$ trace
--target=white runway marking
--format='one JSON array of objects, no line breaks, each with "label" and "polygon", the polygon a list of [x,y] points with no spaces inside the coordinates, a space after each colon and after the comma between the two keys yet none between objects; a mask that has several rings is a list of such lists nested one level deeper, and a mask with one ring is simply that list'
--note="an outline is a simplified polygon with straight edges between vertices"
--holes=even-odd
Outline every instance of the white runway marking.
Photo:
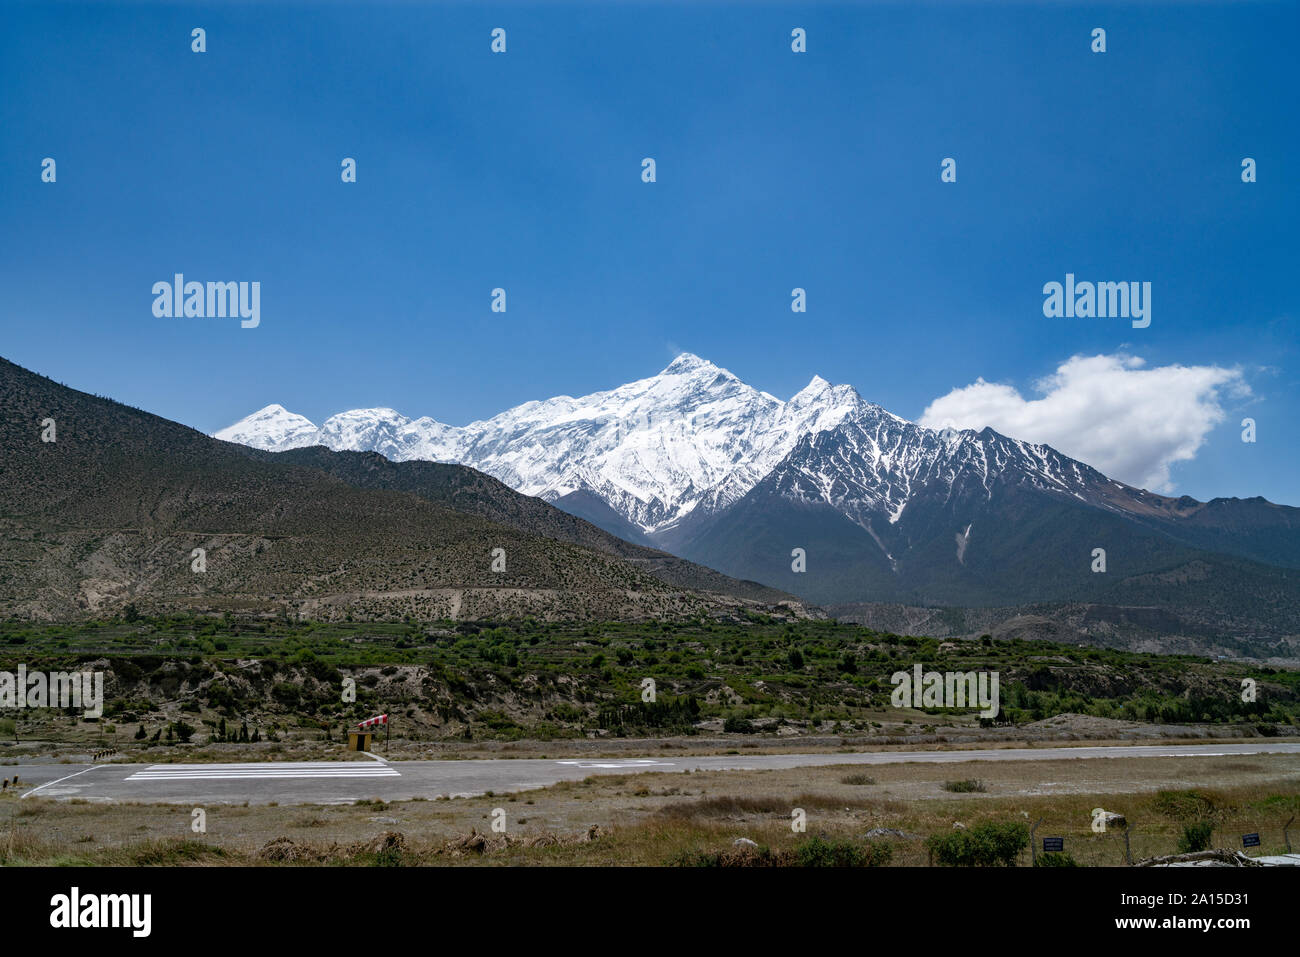
[{"label": "white runway marking", "polygon": [[386,764],[372,763],[310,762],[287,763],[253,763],[198,765],[154,765],[128,776],[125,781],[229,780],[262,779],[357,778],[400,777],[398,772]]},{"label": "white runway marking", "polygon": [[[21,795],[19,799],[24,799],[37,792],[72,778],[93,770],[97,767],[102,767],[106,765],[99,765],[90,767],[47,783],[38,786],[29,790]],[[71,789],[61,789],[57,792],[50,793],[71,793],[77,789],[73,788]]]},{"label": "white runway marking", "polygon": [[652,766],[658,766],[669,767],[674,766],[674,762],[665,762],[648,759],[622,759],[624,760],[599,761],[577,760],[561,760],[556,763],[563,765],[574,766],[581,768],[604,769],[637,768]]}]

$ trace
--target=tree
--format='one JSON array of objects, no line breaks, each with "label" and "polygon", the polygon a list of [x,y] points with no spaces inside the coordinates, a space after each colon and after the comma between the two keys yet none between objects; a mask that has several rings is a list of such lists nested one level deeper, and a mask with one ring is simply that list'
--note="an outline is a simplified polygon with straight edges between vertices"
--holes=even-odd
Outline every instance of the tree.
[{"label": "tree", "polygon": [[788,664],[792,670],[802,670],[804,666],[804,658],[799,650],[796,648],[790,651],[787,657]]},{"label": "tree", "polygon": [[134,737],[137,740],[143,740],[147,737],[147,733],[143,724],[141,724],[138,729]]}]

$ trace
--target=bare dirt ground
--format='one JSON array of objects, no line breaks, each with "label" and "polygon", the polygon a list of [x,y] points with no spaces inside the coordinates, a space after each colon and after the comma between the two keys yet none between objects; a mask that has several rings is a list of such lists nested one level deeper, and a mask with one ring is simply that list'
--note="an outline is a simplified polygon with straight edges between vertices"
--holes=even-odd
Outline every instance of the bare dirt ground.
[{"label": "bare dirt ground", "polygon": [[[1174,852],[1182,827],[1192,820],[1211,820],[1215,846],[1240,848],[1241,833],[1260,832],[1263,854],[1285,851],[1283,825],[1300,811],[1300,755],[900,765],[600,776],[529,792],[464,799],[320,806],[203,808],[205,832],[194,831],[194,808],[143,804],[94,804],[0,795],[0,863],[167,864],[476,864],[661,865],[681,861],[696,853],[729,851],[741,837],[775,850],[790,849],[812,836],[888,845],[892,865],[926,865],[925,836],[987,821],[1039,822],[1035,837],[1064,836],[1066,851],[1084,865],[1119,865],[1126,861],[1121,832],[1094,833],[1092,809],[1101,807],[1127,816],[1132,859]],[[957,782],[982,790],[958,794],[944,788]],[[801,811],[806,824],[802,833],[791,827]]]}]

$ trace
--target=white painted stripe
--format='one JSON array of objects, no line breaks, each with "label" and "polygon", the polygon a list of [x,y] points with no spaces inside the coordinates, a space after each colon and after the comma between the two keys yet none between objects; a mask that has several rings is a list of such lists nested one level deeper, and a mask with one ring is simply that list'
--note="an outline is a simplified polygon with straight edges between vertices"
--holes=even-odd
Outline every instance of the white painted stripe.
[{"label": "white painted stripe", "polygon": [[380,776],[398,774],[394,769],[380,767],[349,769],[323,769],[267,768],[254,770],[242,769],[207,769],[193,768],[161,770],[147,769],[134,773],[160,776],[198,774],[219,775],[230,775],[234,774],[252,776],[281,773],[288,773],[314,775],[319,774],[336,774]]},{"label": "white painted stripe", "polygon": [[29,790],[20,795],[20,799],[24,799],[41,790],[50,786],[95,769],[97,767],[102,767],[107,765],[94,765],[83,770],[43,784]]},{"label": "white painted stripe", "polygon": [[191,772],[161,773],[141,772],[127,777],[125,781],[146,780],[253,780],[283,778],[309,779],[318,778],[367,778],[396,777],[400,776],[395,770],[374,772],[336,771],[297,772],[293,771],[268,771],[256,773],[236,772]]},{"label": "white painted stripe", "polygon": [[328,769],[353,768],[370,768],[375,766],[364,762],[337,762],[323,761],[321,762],[243,762],[223,764],[219,763],[182,764],[157,764],[148,766],[147,770],[188,769],[210,769],[215,770],[238,769],[263,769],[267,768],[284,769],[299,769],[322,768]]},{"label": "white painted stripe", "polygon": [[658,767],[669,767],[674,766],[674,762],[667,762],[650,759],[612,759],[604,761],[596,760],[571,759],[557,761],[559,765],[572,766],[581,768],[616,769],[634,769],[653,766]]},{"label": "white painted stripe", "polygon": [[254,776],[234,774],[214,775],[151,775],[143,774],[130,776],[124,781],[196,781],[241,780],[250,781],[284,779],[307,780],[348,778],[353,779],[372,779],[399,775],[381,775],[329,774],[308,775],[289,772],[290,773],[274,773]]},{"label": "white painted stripe", "polygon": [[128,781],[287,779],[398,777],[400,773],[385,764],[375,763],[313,762],[250,762],[233,764],[198,764],[152,765],[125,778]]}]

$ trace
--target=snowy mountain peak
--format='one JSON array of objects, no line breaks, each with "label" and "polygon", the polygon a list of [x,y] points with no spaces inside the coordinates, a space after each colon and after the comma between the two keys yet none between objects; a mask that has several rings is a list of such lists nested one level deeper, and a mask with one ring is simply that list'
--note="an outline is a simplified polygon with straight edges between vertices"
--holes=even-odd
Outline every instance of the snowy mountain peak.
[{"label": "snowy mountain peak", "polygon": [[524,403],[488,419],[457,428],[426,417],[412,420],[389,408],[357,409],[333,415],[318,428],[302,417],[266,409],[218,433],[218,437],[274,451],[317,444],[336,450],[375,451],[395,461],[417,459],[465,464],[492,475],[519,491],[555,501],[574,493],[592,493],[645,533],[663,528],[700,509],[702,514],[723,508],[742,497],[789,454],[799,440],[863,416],[894,417],[864,401],[850,385],[833,385],[818,375],[788,402],[749,386],[728,371],[696,355],[683,352],[658,375],[580,397],[561,396]]},{"label": "snowy mountain peak", "polygon": [[700,372],[713,373],[726,372],[716,365],[689,352],[681,352],[659,375],[690,375]]},{"label": "snowy mountain peak", "polygon": [[290,412],[280,404],[271,404],[253,413],[230,426],[215,433],[214,437],[220,440],[276,451],[312,443],[302,441],[316,432],[316,426],[306,417]]}]

